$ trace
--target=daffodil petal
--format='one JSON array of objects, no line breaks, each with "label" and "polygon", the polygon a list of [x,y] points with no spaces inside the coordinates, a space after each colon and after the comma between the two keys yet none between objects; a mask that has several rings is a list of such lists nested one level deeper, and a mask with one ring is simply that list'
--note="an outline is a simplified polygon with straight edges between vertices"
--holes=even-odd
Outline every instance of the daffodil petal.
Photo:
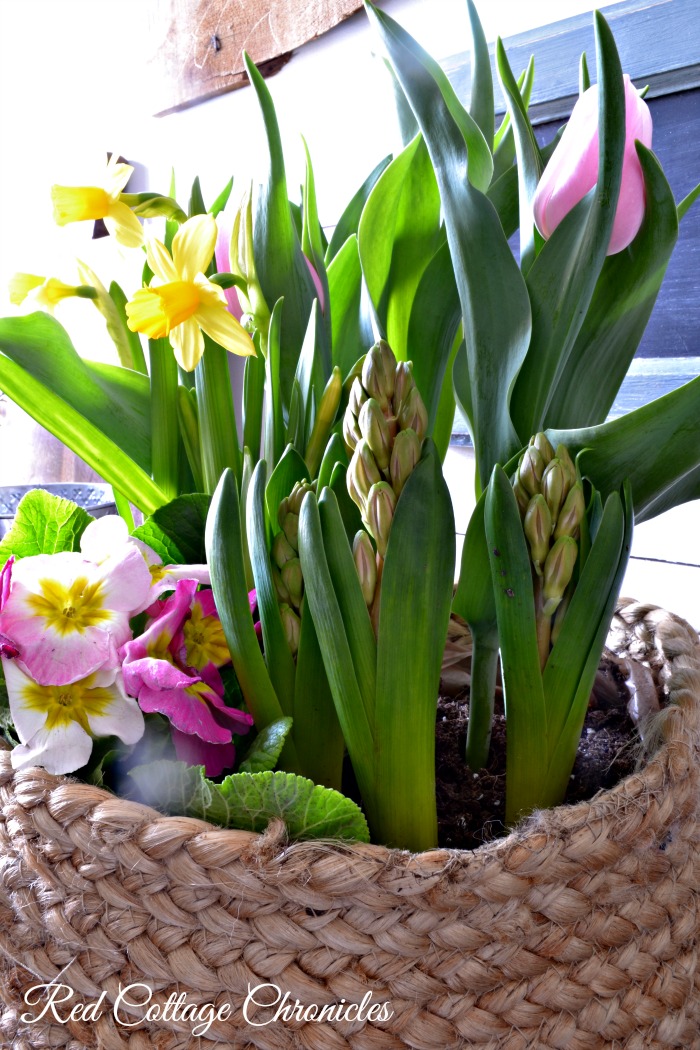
[{"label": "daffodil petal", "polygon": [[194,315],[194,319],[205,333],[217,343],[231,352],[243,356],[255,355],[255,348],[250,336],[234,317],[227,310],[225,304],[207,302],[203,302]]},{"label": "daffodil petal", "polygon": [[172,330],[170,334],[170,340],[177,361],[184,370],[190,372],[194,370],[204,351],[204,340],[197,320],[193,317],[185,321]]},{"label": "daffodil petal", "polygon": [[124,188],[129,180],[134,170],[133,166],[123,162],[119,162],[117,153],[112,153],[108,162],[104,183],[104,189],[115,199]]},{"label": "daffodil petal", "polygon": [[144,240],[144,231],[138,219],[127,205],[117,200],[110,203],[107,213],[104,217],[105,226],[118,242],[125,247],[140,247]]},{"label": "daffodil petal", "polygon": [[197,274],[205,272],[214,254],[218,233],[215,218],[210,214],[193,216],[179,227],[173,238],[172,247],[172,255],[175,267],[183,280],[194,281]]},{"label": "daffodil petal", "polygon": [[146,241],[147,261],[151,269],[158,278],[165,283],[170,283],[180,280],[180,276],[169,253],[162,242],[154,237],[148,237]]}]

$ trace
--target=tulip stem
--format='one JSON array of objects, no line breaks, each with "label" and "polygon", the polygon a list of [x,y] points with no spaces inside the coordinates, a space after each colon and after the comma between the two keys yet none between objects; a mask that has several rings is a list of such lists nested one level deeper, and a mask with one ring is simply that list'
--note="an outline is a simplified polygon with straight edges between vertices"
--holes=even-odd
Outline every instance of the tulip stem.
[{"label": "tulip stem", "polygon": [[466,747],[466,761],[469,768],[473,771],[484,769],[488,761],[494,711],[494,700],[499,658],[497,633],[490,631],[483,636],[472,633],[471,681],[470,686],[469,713]]}]

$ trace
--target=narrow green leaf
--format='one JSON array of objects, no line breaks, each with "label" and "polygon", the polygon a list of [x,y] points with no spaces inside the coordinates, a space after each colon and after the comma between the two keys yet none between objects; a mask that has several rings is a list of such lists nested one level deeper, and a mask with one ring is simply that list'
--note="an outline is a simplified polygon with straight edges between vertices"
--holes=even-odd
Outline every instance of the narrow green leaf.
[{"label": "narrow green leaf", "polygon": [[241,465],[237,431],[237,426],[229,368],[229,353],[204,334],[205,350],[195,369],[195,383],[197,396],[203,476],[207,493],[213,492],[225,468],[232,468],[236,477],[240,481]]},{"label": "narrow green leaf", "polygon": [[579,95],[583,94],[591,85],[586,53],[582,52],[579,65]]},{"label": "narrow green leaf", "polygon": [[240,763],[239,772],[255,774],[269,770],[274,770],[292,726],[292,719],[287,717],[269,725],[259,733],[246,755],[245,760]]},{"label": "narrow green leaf", "polygon": [[303,449],[304,453],[312,430],[315,417],[315,411],[331,373],[330,356],[326,355],[324,347],[324,323],[318,300],[314,300],[309,318],[307,329],[297,364],[295,379],[298,383],[301,397],[301,419],[303,423]]},{"label": "narrow green leaf", "polygon": [[144,801],[170,813],[195,817],[224,827],[263,832],[273,818],[283,819],[291,840],[336,838],[353,841],[369,841],[369,836],[366,822],[358,805],[336,791],[316,785],[308,779],[285,772],[236,773],[227,776],[219,785],[207,779],[201,766],[189,767],[184,763],[162,760],[148,765],[134,768],[130,772]]},{"label": "narrow green leaf", "polygon": [[180,436],[178,416],[178,370],[169,339],[149,340],[149,353],[151,394],[152,472],[153,478],[169,499],[174,499],[179,493],[178,487]]},{"label": "narrow green leaf", "polygon": [[290,494],[293,487],[296,482],[308,481],[308,470],[303,459],[292,445],[288,445],[270,477],[265,493],[265,500],[271,535],[278,533],[281,529],[278,520],[278,511],[281,501]]},{"label": "narrow green leaf", "polygon": [[326,248],[324,241],[323,232],[318,215],[315,181],[311,159],[306,142],[302,137],[306,161],[306,171],[303,192],[302,252],[314,267],[322,292],[323,301],[319,305],[322,322],[322,353],[330,367],[331,311],[331,305],[324,255]]},{"label": "narrow green leaf", "polygon": [[328,487],[335,495],[348,540],[351,545],[356,534],[363,526],[359,509],[350,496],[347,487],[347,468],[342,462],[335,462]]},{"label": "narrow green leaf", "polygon": [[319,470],[317,482],[317,492],[322,492],[325,487],[330,484],[332,474],[336,464],[339,463],[347,468],[349,461],[345,444],[343,439],[338,432],[332,434],[325,450]]},{"label": "narrow green leaf", "polygon": [[[494,172],[492,186],[505,172],[513,164],[515,157],[515,146],[512,127],[509,114],[507,110],[498,129],[494,138]],[[517,81],[517,87],[522,96],[526,112],[529,107],[531,94],[534,82],[534,56],[532,56],[525,71],[520,74]]]},{"label": "narrow green leaf", "polygon": [[678,219],[679,223],[693,204],[700,196],[700,182],[679,204],[677,210]]},{"label": "narrow green leaf", "polygon": [[302,609],[300,640],[297,654],[294,705],[295,738],[302,772],[315,783],[339,790],[341,786],[343,760],[345,745],[323,661],[312,617],[305,605]]},{"label": "narrow green leaf", "polygon": [[201,492],[204,488],[196,391],[183,384],[179,384],[176,391],[177,415],[180,435],[189,466],[192,474],[195,490]]},{"label": "narrow green leaf", "polygon": [[234,182],[233,177],[231,177],[221,192],[216,198],[209,210],[211,214],[215,217],[221,213],[224,210],[232,192]]},{"label": "narrow green leaf", "polygon": [[494,94],[489,51],[482,25],[472,0],[467,0],[472,42],[471,46],[472,62],[470,115],[480,129],[489,148],[493,149],[494,133]]},{"label": "narrow green leaf", "polygon": [[264,458],[273,468],[279,459],[285,446],[285,433],[283,419],[282,393],[280,383],[280,362],[281,358],[280,335],[283,301],[278,299],[273,309],[270,320],[268,340],[268,355],[266,361],[266,376],[265,391],[267,402],[264,418]]},{"label": "narrow green leaf", "polygon": [[350,237],[357,234],[361,214],[367,199],[378,178],[390,162],[392,156],[387,156],[376,166],[352,198],[338,220],[327,249],[325,258],[326,266],[329,266],[332,261]]},{"label": "narrow green leaf", "polygon": [[243,445],[249,449],[252,457],[256,462],[260,457],[260,451],[263,422],[263,412],[265,377],[265,361],[259,353],[257,355],[248,357],[245,362],[244,371],[243,402]]}]

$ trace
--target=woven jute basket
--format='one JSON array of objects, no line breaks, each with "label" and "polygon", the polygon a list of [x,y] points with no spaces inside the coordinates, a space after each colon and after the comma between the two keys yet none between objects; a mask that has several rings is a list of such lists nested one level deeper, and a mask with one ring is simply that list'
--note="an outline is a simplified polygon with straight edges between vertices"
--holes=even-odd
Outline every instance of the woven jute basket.
[{"label": "woven jute basket", "polygon": [[[8,755],[0,755],[1,845],[2,1047],[209,1050],[231,1047],[384,1050],[478,1047],[482,1050],[700,1048],[699,898],[700,894],[700,653],[697,635],[684,621],[648,606],[627,603],[615,620],[616,649],[649,666],[670,700],[658,718],[659,747],[640,772],[584,804],[538,813],[508,837],[470,852],[438,850],[416,855],[375,846],[315,842],[286,845],[283,827],[273,824],[263,836],[219,829],[188,818],[169,818],[94,788],[33,769],[13,774]],[[365,1001],[361,1018],[311,1021],[309,1005],[341,1007]],[[200,1037],[183,1005],[216,1008],[222,1016]],[[36,1020],[47,1000],[31,989],[52,982],[73,998]],[[276,999],[286,997],[287,1016],[251,1004]]]}]

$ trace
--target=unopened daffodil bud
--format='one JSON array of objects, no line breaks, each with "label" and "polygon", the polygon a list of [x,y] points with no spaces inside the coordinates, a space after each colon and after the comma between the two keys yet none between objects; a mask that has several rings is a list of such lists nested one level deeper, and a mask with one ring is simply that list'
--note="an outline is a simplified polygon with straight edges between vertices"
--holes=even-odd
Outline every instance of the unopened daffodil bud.
[{"label": "unopened daffodil bud", "polygon": [[353,543],[353,556],[359,579],[362,593],[366,604],[369,608],[374,598],[377,579],[377,571],[375,553],[369,537],[365,531],[361,530],[356,533]]},{"label": "unopened daffodil bud", "polygon": [[371,487],[367,501],[366,518],[368,527],[375,541],[378,553],[381,557],[385,557],[396,504],[396,497],[392,488],[387,482],[378,482]]},{"label": "unopened daffodil bud", "polygon": [[543,612],[545,616],[553,615],[562,599],[565,591],[572,577],[578,555],[578,546],[575,540],[569,536],[561,536],[552,546],[544,564],[543,573]]},{"label": "unopened daffodil bud", "polygon": [[554,531],[555,540],[565,536],[578,538],[581,523],[585,513],[585,500],[582,483],[578,482],[571,489],[568,494],[557,519]]},{"label": "unopened daffodil bud", "polygon": [[405,484],[420,458],[421,454],[422,444],[415,431],[411,428],[399,431],[395,438],[390,461],[390,477],[392,486],[397,497],[400,495]]},{"label": "unopened daffodil bud", "polygon": [[542,576],[542,567],[549,553],[551,530],[551,515],[543,494],[536,494],[530,501],[524,518],[523,527],[530,549],[533,565],[538,576]]}]

